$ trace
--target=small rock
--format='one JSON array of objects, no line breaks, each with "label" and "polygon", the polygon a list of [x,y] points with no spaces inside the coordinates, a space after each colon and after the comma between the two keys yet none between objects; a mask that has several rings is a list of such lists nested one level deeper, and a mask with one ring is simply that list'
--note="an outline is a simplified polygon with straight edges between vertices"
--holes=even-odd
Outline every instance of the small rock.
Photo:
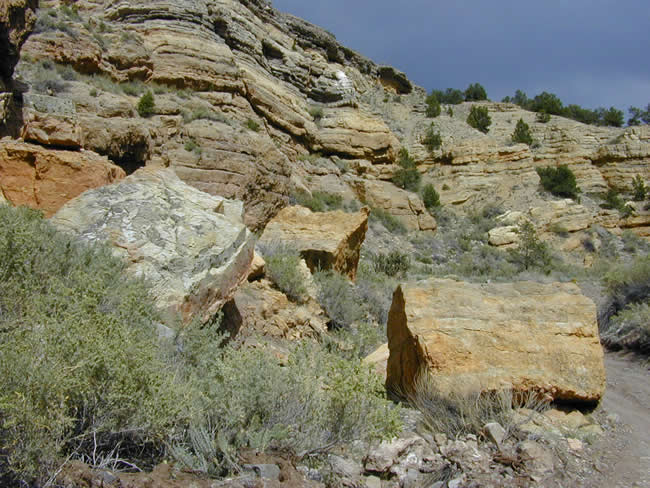
[{"label": "small rock", "polygon": [[464,476],[461,476],[461,477],[451,480],[447,483],[448,488],[462,488],[464,481]]},{"label": "small rock", "polygon": [[484,426],[484,431],[488,438],[495,444],[500,448],[503,441],[505,437],[506,433],[505,429],[498,423],[494,422],[495,423],[489,423]]},{"label": "small rock", "polygon": [[398,457],[418,441],[423,442],[419,435],[407,438],[398,438],[392,441],[382,441],[378,447],[370,451],[365,461],[365,468],[367,471],[381,473],[388,471],[397,461]]},{"label": "small rock", "polygon": [[275,464],[246,464],[242,466],[244,471],[251,471],[255,473],[259,478],[271,480],[278,480],[279,482],[281,472],[279,467]]},{"label": "small rock", "polygon": [[543,447],[535,441],[525,441],[520,444],[519,450],[523,457],[527,458],[526,465],[533,474],[543,475],[552,473],[554,469],[554,462],[552,454],[549,450]]},{"label": "small rock", "polygon": [[368,488],[382,488],[381,478],[374,476],[368,476],[364,478],[365,487]]},{"label": "small rock", "polygon": [[328,459],[333,473],[341,477],[341,478],[356,479],[361,475],[361,466],[355,462],[349,459],[334,455],[330,455]]},{"label": "small rock", "polygon": [[570,449],[574,451],[581,451],[583,448],[583,443],[579,439],[571,438],[567,438],[567,442]]}]

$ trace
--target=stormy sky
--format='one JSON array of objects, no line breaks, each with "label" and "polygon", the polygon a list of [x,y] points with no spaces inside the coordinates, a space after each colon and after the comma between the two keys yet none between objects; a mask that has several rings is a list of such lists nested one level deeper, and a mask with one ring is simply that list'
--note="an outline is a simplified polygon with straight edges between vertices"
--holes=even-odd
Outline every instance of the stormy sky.
[{"label": "stormy sky", "polygon": [[645,107],[650,101],[650,3],[646,0],[452,0],[445,1],[433,0],[331,0],[322,2],[305,0],[272,0],[275,8],[303,18],[332,32],[340,42],[381,64],[390,64],[405,72],[412,81],[426,89],[454,87],[464,89],[472,82],[482,83],[492,100],[499,100],[521,88],[531,97],[542,91],[554,92],[567,104],[574,103],[590,108],[615,106],[623,110],[627,119],[629,105]]}]

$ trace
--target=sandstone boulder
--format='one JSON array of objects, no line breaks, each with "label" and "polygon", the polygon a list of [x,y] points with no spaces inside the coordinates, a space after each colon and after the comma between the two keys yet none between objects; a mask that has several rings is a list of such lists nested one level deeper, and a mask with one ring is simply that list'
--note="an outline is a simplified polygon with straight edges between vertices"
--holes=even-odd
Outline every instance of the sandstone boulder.
[{"label": "sandstone boulder", "polygon": [[292,206],[284,209],[268,224],[260,240],[260,244],[288,243],[297,249],[301,254],[312,272],[319,269],[332,269],[353,279],[355,278],[360,255],[360,250],[364,240],[368,225],[369,210],[365,208],[356,213],[345,213],[341,211],[318,213],[301,206]]},{"label": "sandstone boulder", "polygon": [[67,202],[89,189],[111,184],[124,178],[124,171],[104,157],[89,151],[77,152],[47,149],[40,146],[8,140],[0,141],[0,190],[13,205],[23,205],[42,210],[48,218]]},{"label": "sandstone boulder", "polygon": [[355,191],[360,200],[374,207],[379,208],[396,217],[410,230],[428,230],[433,231],[437,228],[437,224],[435,220],[426,210],[422,201],[416,194],[408,192],[387,181],[357,179],[352,183]]},{"label": "sandstone boulder", "polygon": [[26,141],[49,146],[54,146],[75,149],[81,147],[81,130],[77,122],[75,106],[72,101],[49,96],[30,94],[24,96],[23,119],[23,127],[20,136]]},{"label": "sandstone boulder", "polygon": [[128,262],[128,270],[138,276],[143,276],[151,283],[153,297],[161,310],[181,315],[185,322],[197,315],[204,320],[210,319],[232,296],[237,287],[247,278],[254,248],[253,237],[243,223],[243,207],[241,203],[206,194],[185,184],[170,169],[154,168],[142,168],[119,183],[87,192],[67,204],[51,220],[61,230],[74,234],[87,241],[107,241],[112,247],[114,253]]},{"label": "sandstone boulder", "polygon": [[489,390],[511,388],[517,391],[536,391],[558,400],[581,402],[596,402],[603,396],[605,385],[605,373],[596,320],[596,308],[593,302],[582,295],[576,285],[569,283],[542,284],[531,282],[495,284],[474,284],[445,279],[434,279],[411,285],[402,285],[395,290],[388,320],[388,343],[390,352],[387,369],[387,387],[405,391],[411,390],[419,372],[429,372],[442,393],[460,388]]}]

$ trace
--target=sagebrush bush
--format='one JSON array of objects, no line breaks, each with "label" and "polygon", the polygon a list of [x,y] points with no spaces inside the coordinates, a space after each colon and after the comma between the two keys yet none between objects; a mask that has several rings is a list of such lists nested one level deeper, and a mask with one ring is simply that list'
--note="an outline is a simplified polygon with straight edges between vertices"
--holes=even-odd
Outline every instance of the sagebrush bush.
[{"label": "sagebrush bush", "polygon": [[439,149],[442,145],[442,139],[440,133],[435,130],[435,125],[432,123],[428,129],[422,141],[423,145],[426,147],[430,154],[434,153],[435,150]]},{"label": "sagebrush bush", "polygon": [[377,222],[381,224],[389,233],[403,234],[407,233],[407,229],[400,219],[380,208],[372,208],[369,218],[370,224]]},{"label": "sagebrush bush", "polygon": [[387,321],[388,314],[392,301],[392,295],[398,284],[396,280],[382,273],[376,273],[371,263],[365,262],[360,262],[355,285],[356,291],[364,304],[368,312],[380,325],[385,326]]},{"label": "sagebrush bush", "polygon": [[359,299],[355,292],[354,286],[342,275],[333,271],[320,271],[314,274],[314,279],[318,288],[318,301],[327,314],[331,321],[330,328],[338,329],[343,328],[350,328],[354,322],[362,320],[365,316],[364,307],[360,305]]},{"label": "sagebrush bush", "polygon": [[543,188],[553,194],[553,195],[576,200],[580,191],[577,184],[575,175],[567,165],[561,165],[557,167],[553,167],[535,168]]},{"label": "sagebrush bush", "polygon": [[633,181],[633,197],[634,201],[643,201],[646,199],[648,187],[645,184],[643,179],[640,175],[636,175]]},{"label": "sagebrush bush", "polygon": [[406,148],[402,148],[399,153],[398,163],[400,167],[395,173],[391,181],[397,186],[408,191],[417,192],[421,181],[421,174],[418,172],[415,160],[410,155]]},{"label": "sagebrush bush", "polygon": [[482,107],[474,105],[471,109],[470,113],[466,121],[470,126],[484,133],[489,133],[489,127],[492,123],[491,118],[488,113],[487,107]]},{"label": "sagebrush bush", "polygon": [[302,302],[307,299],[307,288],[305,275],[301,272],[300,265],[301,257],[300,253],[289,245],[278,243],[274,243],[264,246],[260,246],[260,250],[266,262],[265,270],[267,275],[272,282],[291,299],[298,302]]},{"label": "sagebrush bush", "polygon": [[324,212],[342,209],[343,207],[343,198],[341,195],[320,191],[313,191],[310,195],[304,192],[295,194],[293,197],[298,205],[304,206],[310,209],[314,212]]},{"label": "sagebrush bush", "polygon": [[636,257],[633,262],[625,266],[617,266],[605,276],[603,281],[607,291],[607,297],[599,308],[598,317],[599,328],[605,343],[613,347],[634,346],[639,347],[644,344],[643,338],[648,325],[635,332],[634,328],[639,324],[632,316],[643,316],[643,310],[637,309],[630,312],[631,316],[623,315],[617,322],[612,320],[614,316],[618,315],[628,307],[636,304],[647,303],[650,293],[650,257],[647,253],[642,256]]},{"label": "sagebrush bush", "polygon": [[124,264],[112,256],[108,249],[82,245],[58,233],[33,210],[0,206],[0,470],[25,483],[44,479],[67,456],[84,460],[105,456],[120,456],[134,445],[139,446],[136,462],[151,463],[160,457],[189,410],[183,387],[176,383],[172,369],[163,361],[154,325],[159,319],[143,282],[124,276]]},{"label": "sagebrush bush", "polygon": [[151,91],[147,91],[146,93],[142,95],[139,101],[137,106],[137,110],[140,116],[145,118],[150,116],[154,113],[155,103],[153,94]]},{"label": "sagebrush bush", "polygon": [[387,254],[381,253],[372,255],[371,260],[375,272],[383,273],[391,277],[398,275],[403,275],[408,272],[410,265],[410,260],[408,255],[396,250],[394,250]]},{"label": "sagebrush bush", "polygon": [[214,343],[203,335],[184,351],[193,366],[189,381],[199,387],[203,394],[200,407],[204,415],[202,422],[192,428],[194,438],[176,444],[173,450],[175,456],[192,469],[223,474],[237,465],[236,450],[243,447],[264,451],[267,447],[291,451],[299,458],[312,453],[325,452],[338,445],[358,439],[367,440],[391,437],[399,431],[398,410],[387,401],[380,378],[367,366],[357,359],[346,360],[318,344],[305,343],[292,346],[287,359],[282,365],[271,351],[264,349],[237,349],[229,346],[222,349],[219,335]]}]

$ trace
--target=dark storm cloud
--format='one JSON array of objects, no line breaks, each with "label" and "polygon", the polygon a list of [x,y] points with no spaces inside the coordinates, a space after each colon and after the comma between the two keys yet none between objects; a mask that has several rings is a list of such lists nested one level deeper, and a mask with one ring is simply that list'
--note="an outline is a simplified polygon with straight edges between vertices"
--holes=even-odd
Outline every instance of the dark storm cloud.
[{"label": "dark storm cloud", "polygon": [[276,9],[302,17],[333,32],[342,43],[378,62],[393,65],[406,72],[413,81],[427,89],[453,87],[463,88],[476,80],[486,87],[491,98],[497,100],[521,88],[530,96],[544,90],[556,93],[566,103],[576,103],[588,107],[615,105],[625,110],[630,105],[645,106],[650,100],[650,7],[647,0],[553,0],[537,1],[505,0],[407,1],[403,4],[394,1],[374,0],[311,2],[303,0],[273,0]]}]

